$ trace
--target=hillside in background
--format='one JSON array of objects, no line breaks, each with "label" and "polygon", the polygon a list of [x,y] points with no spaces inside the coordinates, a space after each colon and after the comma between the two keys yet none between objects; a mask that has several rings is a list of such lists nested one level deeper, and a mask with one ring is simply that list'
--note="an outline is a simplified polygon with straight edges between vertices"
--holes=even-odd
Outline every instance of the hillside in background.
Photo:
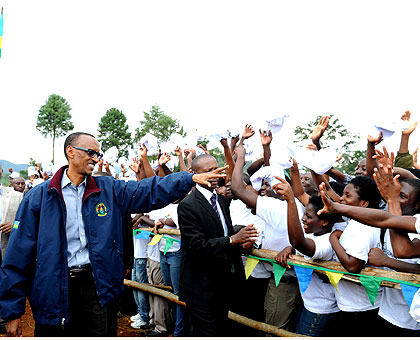
[{"label": "hillside in background", "polygon": [[27,164],[15,164],[10,162],[6,160],[0,160],[0,162],[2,165],[4,173],[4,175],[6,175],[10,172],[8,172],[8,168],[12,168],[13,170],[18,172],[22,170],[27,170],[28,166]]}]

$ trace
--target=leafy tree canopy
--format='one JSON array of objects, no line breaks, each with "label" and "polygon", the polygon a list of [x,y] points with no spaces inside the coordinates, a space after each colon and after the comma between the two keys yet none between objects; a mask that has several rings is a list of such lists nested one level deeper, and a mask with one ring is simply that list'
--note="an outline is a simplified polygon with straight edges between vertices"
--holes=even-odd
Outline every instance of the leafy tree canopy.
[{"label": "leafy tree canopy", "polygon": [[144,120],[140,121],[140,127],[135,129],[135,136],[134,138],[135,142],[139,142],[142,137],[149,133],[153,135],[157,138],[159,143],[163,142],[168,141],[171,135],[175,133],[178,133],[183,136],[186,136],[183,127],[180,125],[178,120],[171,117],[167,115],[157,106],[152,106],[150,112],[143,112],[144,116]]},{"label": "leafy tree canopy", "polygon": [[119,151],[118,157],[125,156],[123,157],[128,157],[129,153],[128,150],[132,145],[131,134],[128,129],[127,119],[123,112],[115,108],[110,108],[101,119],[99,123],[98,134],[98,139],[102,144],[102,150],[106,151],[113,146],[117,147]]},{"label": "leafy tree canopy", "polygon": [[[343,155],[341,159],[335,167],[342,172],[348,174],[352,175],[360,159],[365,158],[365,150],[356,150],[356,142],[360,139],[360,135],[356,134],[351,134],[347,128],[339,122],[339,119],[331,115],[328,127],[325,132],[321,140],[322,147],[332,147]],[[318,116],[315,121],[311,121],[305,126],[297,126],[294,131],[295,138],[294,142],[304,146],[311,142],[311,136],[312,132],[322,116]]]},{"label": "leafy tree canopy", "polygon": [[36,127],[43,137],[52,137],[53,141],[53,157],[52,161],[54,165],[54,147],[56,138],[66,135],[69,131],[73,130],[74,126],[71,120],[72,117],[70,113],[71,107],[64,98],[55,94],[51,94],[48,98],[44,105],[39,110]]}]

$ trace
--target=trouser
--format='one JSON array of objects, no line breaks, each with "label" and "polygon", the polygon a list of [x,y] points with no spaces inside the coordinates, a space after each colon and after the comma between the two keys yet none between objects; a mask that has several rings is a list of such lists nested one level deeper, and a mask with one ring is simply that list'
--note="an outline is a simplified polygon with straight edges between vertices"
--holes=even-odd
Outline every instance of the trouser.
[{"label": "trouser", "polygon": [[74,277],[69,277],[68,291],[69,303],[69,321],[63,325],[45,325],[35,322],[34,337],[52,336],[63,337],[96,336],[94,337],[117,336],[117,314],[115,304],[109,304],[103,307],[100,305],[90,265],[86,270]]},{"label": "trouser", "polygon": [[296,334],[319,337],[335,336],[337,337],[346,335],[341,333],[340,325],[341,317],[341,312],[337,312],[326,314],[315,313],[311,312],[304,307],[302,307],[301,313],[300,313],[296,330]]},{"label": "trouser", "polygon": [[[139,289],[134,289],[133,291],[134,299],[136,303],[137,307],[137,311],[140,316],[141,320],[145,322],[148,322],[150,318],[149,315],[150,310],[149,299],[148,294],[143,292]],[[134,261],[132,273],[132,280],[141,283],[148,283],[147,270],[147,258],[135,258]]]},{"label": "trouser", "polygon": [[383,318],[378,315],[379,317],[377,327],[377,335],[375,336],[384,337],[420,337],[420,330],[415,330],[403,328],[397,326],[389,322]]},{"label": "trouser", "polygon": [[[172,286],[174,295],[178,295],[179,291],[180,270],[181,264],[181,254],[179,250],[175,252],[167,252],[165,256],[163,252],[160,252],[160,265],[163,278],[164,284],[168,286]],[[184,324],[184,307],[177,304],[173,304],[174,315],[175,323],[175,327],[173,336],[183,336]]]},{"label": "trouser", "polygon": [[[255,278],[251,276],[245,281],[243,289],[246,293],[247,299],[242,299],[238,313],[244,316],[257,321],[261,322],[265,322],[264,313],[264,303],[267,290],[268,283],[271,278]],[[265,332],[248,327],[246,327],[246,332],[241,336],[256,337],[260,337],[265,336]]]},{"label": "trouser", "polygon": [[188,303],[185,311],[186,321],[188,336],[197,337],[221,337],[229,335],[230,331],[228,325],[228,305],[222,301],[211,305],[196,305]]},{"label": "trouser", "polygon": [[298,313],[302,305],[302,301],[298,284],[297,278],[294,276],[284,274],[282,278],[277,287],[276,287],[274,278],[270,278],[264,304],[265,316],[265,322],[285,330],[294,331],[296,326]]},{"label": "trouser", "polygon": [[[160,332],[168,332],[173,320],[169,305],[167,300],[163,298],[153,294],[149,294],[150,312],[150,316],[151,320],[155,325],[156,330]],[[163,284],[163,279],[160,267],[160,263],[149,258],[147,265],[147,272],[149,283],[154,284]]]},{"label": "trouser", "polygon": [[351,337],[374,337],[378,336],[378,324],[381,318],[378,315],[378,308],[370,310],[357,312],[341,312],[342,319],[341,323],[342,327],[342,336]]}]

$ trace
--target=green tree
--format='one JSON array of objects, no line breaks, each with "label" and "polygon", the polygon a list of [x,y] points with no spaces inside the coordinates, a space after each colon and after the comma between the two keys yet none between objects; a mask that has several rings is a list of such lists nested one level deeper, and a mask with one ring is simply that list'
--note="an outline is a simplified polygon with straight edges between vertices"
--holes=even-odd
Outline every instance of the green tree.
[{"label": "green tree", "polygon": [[159,143],[167,141],[173,133],[178,133],[183,136],[186,135],[183,128],[180,124],[178,120],[171,117],[167,115],[157,106],[152,106],[150,112],[143,112],[144,116],[144,120],[140,121],[140,127],[135,129],[135,136],[134,138],[135,142],[139,142],[142,137],[149,133],[153,135],[157,138]]},{"label": "green tree", "polygon": [[[342,172],[348,174],[352,175],[360,159],[364,158],[366,153],[365,150],[358,150],[356,145],[360,138],[360,134],[351,134],[347,128],[339,122],[339,119],[331,115],[328,127],[321,140],[322,147],[326,147],[330,146],[336,149],[343,156],[335,167]],[[301,126],[297,126],[294,131],[295,138],[294,143],[302,144],[300,146],[305,146],[309,143],[311,143],[311,136],[312,132],[322,116],[318,116],[315,121],[310,121],[307,126],[303,127]]]},{"label": "green tree", "polygon": [[55,94],[51,94],[48,98],[44,105],[39,110],[36,127],[43,137],[52,137],[53,141],[53,153],[52,164],[54,164],[54,150],[56,138],[63,136],[69,131],[73,130],[74,126],[71,120],[72,117],[70,113],[71,107],[64,98]]},{"label": "green tree", "polygon": [[102,144],[102,149],[105,151],[112,147],[112,146],[116,146],[119,150],[118,157],[125,156],[123,157],[128,157],[129,153],[128,150],[132,145],[131,134],[128,129],[127,119],[123,112],[115,108],[110,108],[101,119],[99,123],[98,135],[98,139]]}]

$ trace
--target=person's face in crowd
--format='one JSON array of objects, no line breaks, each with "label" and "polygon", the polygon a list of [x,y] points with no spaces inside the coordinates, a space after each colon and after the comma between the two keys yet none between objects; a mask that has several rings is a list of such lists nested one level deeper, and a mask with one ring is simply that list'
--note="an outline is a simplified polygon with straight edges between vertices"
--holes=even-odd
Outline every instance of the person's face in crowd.
[{"label": "person's face in crowd", "polygon": [[21,192],[21,194],[24,190],[26,185],[25,183],[25,180],[21,177],[17,177],[12,180],[12,185],[15,191]]},{"label": "person's face in crowd", "polygon": [[[201,159],[200,159],[199,163],[196,165],[196,169],[195,173],[197,173],[197,174],[210,172],[217,169],[218,165],[216,159],[212,157],[206,157]],[[211,186],[210,187],[206,186],[202,186],[205,188],[211,191],[212,191],[217,188],[218,184],[218,178],[214,178],[209,180],[209,182]]]},{"label": "person's face in crowd", "polygon": [[359,175],[367,176],[366,161],[366,159],[362,159],[357,166],[355,170],[354,176],[361,176]]},{"label": "person's face in crowd", "polygon": [[352,206],[358,206],[367,207],[369,202],[360,199],[357,189],[353,184],[348,184],[344,189],[343,195],[342,195],[340,199],[340,203]]},{"label": "person's face in crowd", "polygon": [[412,186],[407,183],[401,181],[400,186],[401,184],[400,193],[400,204],[402,212],[402,215],[415,215],[416,211],[419,207],[420,206],[420,202],[416,202],[416,197],[415,190]]},{"label": "person's face in crowd", "polygon": [[263,183],[261,187],[259,192],[261,197],[262,196],[272,197],[274,198],[281,199],[282,201],[283,197],[280,195],[279,195],[273,191],[268,181],[264,180],[263,179]]},{"label": "person's face in crowd", "polygon": [[36,174],[29,176],[30,182],[33,183],[35,179],[37,179],[40,177]]},{"label": "person's face in crowd", "polygon": [[44,180],[48,180],[49,178],[48,174],[45,172],[42,174],[42,176]]},{"label": "person's face in crowd", "polygon": [[307,194],[311,195],[316,193],[317,191],[316,185],[315,184],[310,173],[306,173],[301,176],[301,182],[304,189]]},{"label": "person's face in crowd", "polygon": [[[94,157],[90,157],[86,151],[80,150],[70,147],[68,147],[68,156],[69,164],[76,172],[85,176],[92,174],[95,166],[98,161],[96,154]],[[99,144],[94,137],[87,135],[80,135],[74,144],[74,146],[82,147],[87,149],[91,149],[95,151],[99,152]]]},{"label": "person's face in crowd", "polygon": [[324,228],[328,223],[327,221],[320,219],[318,215],[317,215],[314,207],[312,204],[308,204],[305,209],[305,212],[302,218],[303,227],[306,234],[308,234],[312,233],[316,235],[324,232]]}]

